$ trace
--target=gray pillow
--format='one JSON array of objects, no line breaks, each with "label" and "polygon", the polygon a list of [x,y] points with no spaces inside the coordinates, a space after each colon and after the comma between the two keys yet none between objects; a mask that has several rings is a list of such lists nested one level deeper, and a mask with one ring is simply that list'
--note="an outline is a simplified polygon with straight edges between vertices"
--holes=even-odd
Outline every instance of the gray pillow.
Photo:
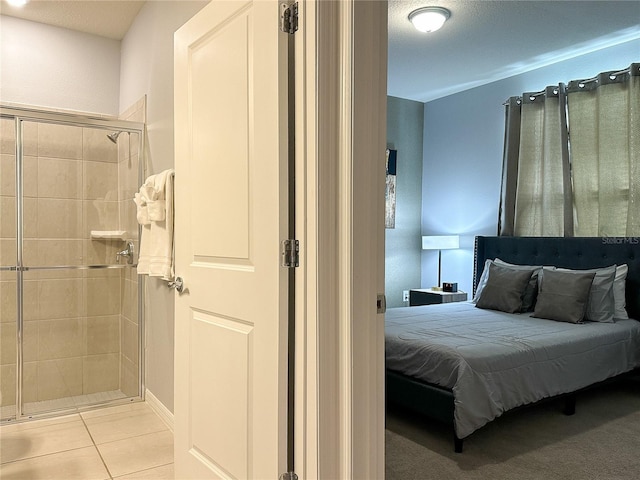
[{"label": "gray pillow", "polygon": [[496,257],[495,262],[498,265],[518,270],[531,270],[532,274],[527,286],[526,286],[523,298],[521,311],[526,312],[533,311],[538,291],[538,276],[543,266],[522,265],[507,263]]},{"label": "gray pillow", "polygon": [[530,270],[516,270],[493,263],[489,265],[487,281],[476,303],[477,308],[497,310],[509,313],[516,313],[521,311],[524,292],[533,272]]},{"label": "gray pillow", "polygon": [[628,266],[624,264],[617,266],[614,281],[613,289],[615,310],[614,315],[614,319],[629,319],[626,309],[626,279],[628,271]]},{"label": "gray pillow", "polygon": [[595,273],[576,273],[556,270],[549,268],[542,268],[540,290],[532,317],[542,318],[572,323],[581,323],[584,318],[589,294]]},{"label": "gray pillow", "polygon": [[556,268],[557,271],[569,272],[574,274],[587,273],[595,273],[595,275],[590,290],[585,315],[585,320],[607,323],[613,323],[615,310],[614,293],[614,281],[616,274],[616,265],[609,266],[611,267],[583,270],[579,270]]}]

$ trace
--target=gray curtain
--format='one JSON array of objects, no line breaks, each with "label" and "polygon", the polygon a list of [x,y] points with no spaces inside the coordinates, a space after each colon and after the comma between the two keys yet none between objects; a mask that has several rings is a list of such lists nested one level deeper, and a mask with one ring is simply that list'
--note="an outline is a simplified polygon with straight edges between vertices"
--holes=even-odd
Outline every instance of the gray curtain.
[{"label": "gray curtain", "polygon": [[506,105],[506,121],[502,187],[498,233],[502,235],[531,236],[640,236],[640,64],[633,64],[628,69],[618,72],[605,72],[592,79],[572,81],[567,87],[563,84],[509,99]]}]

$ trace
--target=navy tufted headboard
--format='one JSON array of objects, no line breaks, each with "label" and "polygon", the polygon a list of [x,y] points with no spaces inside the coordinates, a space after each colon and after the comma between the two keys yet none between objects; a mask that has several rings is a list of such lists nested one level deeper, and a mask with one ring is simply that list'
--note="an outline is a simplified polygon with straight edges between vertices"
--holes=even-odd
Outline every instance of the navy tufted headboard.
[{"label": "navy tufted headboard", "polygon": [[640,320],[640,237],[486,237],[478,236],[475,241],[474,268],[474,293],[483,269],[485,260],[499,258],[509,263],[535,265],[551,265],[565,268],[582,269],[605,267],[615,264],[627,264],[629,268],[626,285],[626,308],[630,317]]}]

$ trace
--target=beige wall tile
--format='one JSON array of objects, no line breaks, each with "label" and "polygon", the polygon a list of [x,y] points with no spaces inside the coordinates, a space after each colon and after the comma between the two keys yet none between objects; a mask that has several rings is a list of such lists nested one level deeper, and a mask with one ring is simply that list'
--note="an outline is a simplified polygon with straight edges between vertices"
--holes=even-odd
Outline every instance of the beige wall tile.
[{"label": "beige wall tile", "polygon": [[[0,325],[0,364],[4,365],[15,364],[17,359],[17,350],[16,323],[6,322],[2,322]],[[37,322],[23,322],[23,361],[27,362],[36,360],[37,356],[38,336],[37,338],[38,326]]]},{"label": "beige wall tile", "polygon": [[138,325],[137,325],[123,317],[121,317],[121,341],[120,350],[123,355],[134,364],[138,365]]},{"label": "beige wall tile", "polygon": [[120,355],[116,353],[93,355],[84,357],[83,386],[83,393],[87,394],[105,391],[117,390],[119,387],[119,371]]},{"label": "beige wall tile", "polygon": [[80,199],[82,192],[82,182],[83,175],[82,164],[84,163],[79,160],[71,160],[60,158],[39,157],[38,162],[38,194],[39,198]]},{"label": "beige wall tile", "polygon": [[4,322],[0,324],[0,365],[16,364],[16,345],[17,341],[16,336],[16,324],[14,323]]},{"label": "beige wall tile", "polygon": [[[11,280],[7,279],[0,281],[0,322],[5,323],[16,323],[16,291],[17,285],[15,280]],[[15,273],[13,278],[15,279]]]},{"label": "beige wall tile", "polygon": [[23,154],[26,156],[30,156],[37,157],[39,154],[38,137],[39,127],[40,123],[28,121],[22,121],[23,137]]},{"label": "beige wall tile", "polygon": [[109,353],[119,353],[120,349],[120,320],[118,315],[111,316],[102,316],[88,317],[86,320],[86,354],[91,355]]},{"label": "beige wall tile", "polygon": [[34,198],[23,198],[23,233],[25,238],[34,238],[38,237],[38,199]]},{"label": "beige wall tile", "polygon": [[39,238],[82,238],[82,207],[83,202],[79,200],[57,199],[38,199],[38,234]]},{"label": "beige wall tile", "polygon": [[[15,154],[16,145],[15,144],[16,138],[15,119],[3,118],[0,121],[0,153],[5,154]],[[36,123],[32,122],[23,122],[23,151],[25,155],[38,155],[37,142],[37,137],[38,127]]]},{"label": "beige wall tile", "polygon": [[23,162],[23,195],[26,197],[37,197],[38,195],[38,156],[26,156],[25,154]]},{"label": "beige wall tile", "polygon": [[69,319],[40,320],[38,330],[38,360],[48,360],[73,357],[79,357],[86,354],[86,318],[71,318]]},{"label": "beige wall tile", "polygon": [[15,405],[16,395],[16,364],[10,365],[0,365],[0,406],[4,406]]},{"label": "beige wall tile", "polygon": [[[0,406],[15,405],[16,395],[16,363],[9,365],[4,365],[0,366]],[[37,401],[37,383],[36,366],[35,362],[28,362],[24,364],[23,372],[24,384],[22,397],[24,402],[33,402]]]},{"label": "beige wall tile", "polygon": [[38,246],[39,240],[33,238],[23,239],[23,245],[22,260],[26,266],[37,266],[41,265],[41,263],[38,252]]},{"label": "beige wall tile", "polygon": [[25,272],[23,287],[23,316],[25,321],[33,321],[39,319],[40,310],[39,293],[40,282],[36,280],[33,272]]},{"label": "beige wall tile", "polygon": [[[116,145],[108,139],[107,135],[113,132],[111,131],[102,129],[90,128],[83,128],[83,151],[84,159],[88,161],[108,162],[117,163],[118,159],[118,149]],[[118,139],[119,143],[124,134]]]},{"label": "beige wall tile", "polygon": [[[16,238],[0,238],[0,266],[15,266],[17,262],[16,242]],[[0,277],[0,279],[4,279],[7,280],[15,277],[15,272],[0,272],[0,276],[6,274],[6,278]]]},{"label": "beige wall tile", "polygon": [[83,284],[84,279],[48,279],[39,281],[38,288],[38,300],[40,316],[46,320],[64,318],[76,318],[83,317],[85,313],[85,308]]},{"label": "beige wall tile", "polygon": [[86,279],[87,293],[87,316],[119,315],[121,307],[120,292],[120,278],[119,277],[89,278]]},{"label": "beige wall tile", "polygon": [[38,355],[39,336],[38,335],[39,321],[25,321],[23,324],[23,362],[33,362],[37,361]]},{"label": "beige wall tile", "polygon": [[0,197],[0,238],[16,238],[16,203],[14,197]]},{"label": "beige wall tile", "polygon": [[[3,154],[0,157],[0,196],[15,196],[16,192],[16,174],[15,155]],[[37,188],[38,170],[37,157],[29,156],[25,156],[23,163],[23,195],[29,197],[37,196]]]},{"label": "beige wall tile", "polygon": [[89,200],[84,202],[84,209],[85,213],[84,220],[84,226],[85,238],[89,238],[90,230],[119,230],[119,222],[118,201],[94,200]]},{"label": "beige wall tile", "polygon": [[121,160],[118,164],[119,192],[119,200],[132,200],[136,192],[138,192],[142,181],[139,177],[138,170],[138,161],[139,157],[137,154],[128,159]]},{"label": "beige wall tile", "polygon": [[92,161],[84,161],[84,176],[83,199],[116,199],[118,190],[118,164]]},{"label": "beige wall tile", "polygon": [[61,125],[42,123],[38,123],[38,156],[72,159],[82,159],[83,145],[83,129],[80,127]]},{"label": "beige wall tile", "polygon": [[121,296],[122,302],[122,307],[121,314],[131,322],[136,325],[138,321],[138,296],[137,283],[130,281],[132,280],[123,279]]},{"label": "beige wall tile", "polygon": [[[38,265],[45,266],[75,266],[84,264],[83,249],[83,240],[75,239],[41,239],[37,241],[38,256],[37,254]],[[79,276],[78,272],[74,270],[74,276]]]},{"label": "beige wall tile", "polygon": [[76,357],[72,358],[64,358],[37,362],[37,369],[38,375],[37,380],[39,401],[69,397],[83,394],[83,357]]},{"label": "beige wall tile", "polygon": [[33,362],[25,362],[23,370],[23,391],[22,395],[24,403],[38,402],[38,362]]},{"label": "beige wall tile", "polygon": [[124,243],[120,240],[108,240],[100,239],[98,240],[86,240],[83,242],[84,250],[85,263],[89,265],[111,265],[116,264],[116,253],[124,248]]},{"label": "beige wall tile", "polygon": [[124,200],[119,202],[120,225],[122,229],[128,232],[130,239],[137,240],[138,236],[139,226],[136,216],[136,212],[137,208],[133,200]]},{"label": "beige wall tile", "polygon": [[0,153],[5,154],[15,154],[15,140],[16,136],[15,125],[15,120],[11,118],[0,118]]},{"label": "beige wall tile", "polygon": [[0,154],[0,196],[15,196],[15,155],[11,154]]},{"label": "beige wall tile", "polygon": [[139,395],[139,370],[138,366],[129,360],[123,355],[121,355],[120,376],[120,390],[126,395],[131,397]]}]

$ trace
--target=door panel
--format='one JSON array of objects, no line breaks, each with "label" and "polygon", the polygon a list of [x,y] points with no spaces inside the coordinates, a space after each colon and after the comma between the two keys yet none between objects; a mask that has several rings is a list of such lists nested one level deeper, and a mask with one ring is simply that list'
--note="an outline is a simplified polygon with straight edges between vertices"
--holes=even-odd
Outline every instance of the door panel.
[{"label": "door panel", "polygon": [[247,2],[211,2],[176,33],[175,42],[176,274],[184,277],[185,291],[175,299],[175,458],[176,478],[275,478],[286,469],[286,393],[287,271],[279,265],[279,244],[286,236],[287,221],[286,54],[286,35],[278,31],[278,3],[269,1]]}]

